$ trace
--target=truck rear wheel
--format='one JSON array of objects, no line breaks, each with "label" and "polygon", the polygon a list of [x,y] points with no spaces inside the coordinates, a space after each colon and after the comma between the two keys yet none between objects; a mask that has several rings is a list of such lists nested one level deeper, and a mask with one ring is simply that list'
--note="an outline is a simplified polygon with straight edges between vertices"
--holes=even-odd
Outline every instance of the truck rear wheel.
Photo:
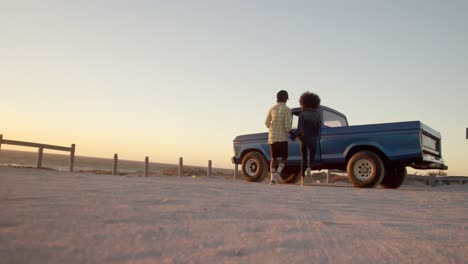
[{"label": "truck rear wheel", "polygon": [[269,167],[267,162],[265,158],[258,151],[252,151],[247,153],[244,157],[242,161],[242,165],[241,169],[245,180],[251,182],[260,182],[264,180],[268,173],[268,169]]},{"label": "truck rear wheel", "polygon": [[394,166],[385,171],[385,175],[381,183],[380,182],[381,187],[389,189],[395,189],[401,186],[405,179],[407,174],[406,167],[402,166]]},{"label": "truck rear wheel", "polygon": [[384,177],[385,172],[385,168],[383,163],[380,157],[376,154],[372,152],[368,151],[361,151],[354,154],[348,162],[347,167],[347,173],[353,185],[360,188],[372,188],[380,184]]}]

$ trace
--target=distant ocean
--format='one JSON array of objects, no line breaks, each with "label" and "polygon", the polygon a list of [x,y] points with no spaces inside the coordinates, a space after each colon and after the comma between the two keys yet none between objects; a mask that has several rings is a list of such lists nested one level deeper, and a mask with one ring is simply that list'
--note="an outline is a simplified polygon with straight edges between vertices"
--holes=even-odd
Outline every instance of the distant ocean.
[{"label": "distant ocean", "polygon": [[[112,174],[113,159],[99,158],[80,156],[75,156],[75,160],[74,171],[79,172],[87,172],[101,174]],[[35,167],[37,162],[37,152],[31,152],[19,151],[0,149],[0,166]],[[52,154],[44,152],[42,166],[44,168],[63,171],[69,171],[69,155]],[[118,160],[118,174],[143,174],[144,168],[144,161]],[[149,174],[160,175],[177,175],[178,171],[178,166],[174,164],[167,164],[150,162],[149,167]],[[207,167],[188,166],[184,165],[184,175],[188,175],[207,176]],[[216,176],[229,176],[233,175],[233,170],[229,169],[223,169],[213,168],[212,173]]]}]

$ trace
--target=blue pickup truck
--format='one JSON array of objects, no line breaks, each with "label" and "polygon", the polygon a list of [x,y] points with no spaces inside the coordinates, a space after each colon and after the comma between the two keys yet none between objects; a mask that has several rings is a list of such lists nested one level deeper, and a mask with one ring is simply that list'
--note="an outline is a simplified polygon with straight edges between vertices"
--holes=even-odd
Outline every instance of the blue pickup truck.
[{"label": "blue pickup truck", "polygon": [[[318,144],[313,166],[313,170],[330,169],[344,170],[355,187],[370,188],[380,185],[384,188],[398,188],[403,182],[407,174],[406,167],[411,167],[417,169],[448,169],[442,158],[440,133],[418,121],[349,126],[345,115],[331,108],[321,105],[319,109],[323,120],[320,139],[320,144]],[[252,182],[259,182],[264,180],[268,174],[270,157],[267,139],[268,132],[237,136],[233,141],[235,155],[232,159],[233,164],[240,164],[243,175],[246,180]],[[300,177],[300,169],[301,155],[298,141],[289,140],[289,157],[282,174],[285,183],[295,184]],[[301,108],[292,108],[293,125],[297,125],[297,119]]]}]

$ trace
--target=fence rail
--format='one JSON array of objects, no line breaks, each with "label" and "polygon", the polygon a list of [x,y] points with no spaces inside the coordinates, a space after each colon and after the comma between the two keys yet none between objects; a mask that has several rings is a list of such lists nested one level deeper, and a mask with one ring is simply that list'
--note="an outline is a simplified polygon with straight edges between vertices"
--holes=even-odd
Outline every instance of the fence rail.
[{"label": "fence rail", "polygon": [[2,144],[7,145],[11,145],[29,147],[38,148],[37,168],[42,168],[43,154],[44,149],[48,149],[62,151],[70,152],[69,169],[70,172],[73,172],[74,167],[75,151],[75,144],[71,144],[71,147],[58,146],[54,145],[45,144],[29,142],[3,139],[3,135],[1,133],[0,136],[0,150],[2,145]]},{"label": "fence rail", "polygon": [[72,150],[72,148],[70,147],[57,146],[45,144],[36,143],[20,141],[12,140],[1,139],[0,144],[4,144],[20,146],[30,147],[48,149],[62,151],[68,151],[68,152]]}]

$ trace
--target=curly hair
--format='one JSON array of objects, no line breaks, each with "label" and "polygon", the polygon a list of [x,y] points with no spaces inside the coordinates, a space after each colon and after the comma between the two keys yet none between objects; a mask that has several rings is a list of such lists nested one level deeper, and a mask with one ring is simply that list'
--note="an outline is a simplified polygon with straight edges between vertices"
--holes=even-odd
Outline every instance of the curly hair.
[{"label": "curly hair", "polygon": [[319,96],[313,93],[311,93],[307,91],[301,95],[299,102],[301,106],[303,109],[310,108],[315,109],[319,107],[321,101]]}]

